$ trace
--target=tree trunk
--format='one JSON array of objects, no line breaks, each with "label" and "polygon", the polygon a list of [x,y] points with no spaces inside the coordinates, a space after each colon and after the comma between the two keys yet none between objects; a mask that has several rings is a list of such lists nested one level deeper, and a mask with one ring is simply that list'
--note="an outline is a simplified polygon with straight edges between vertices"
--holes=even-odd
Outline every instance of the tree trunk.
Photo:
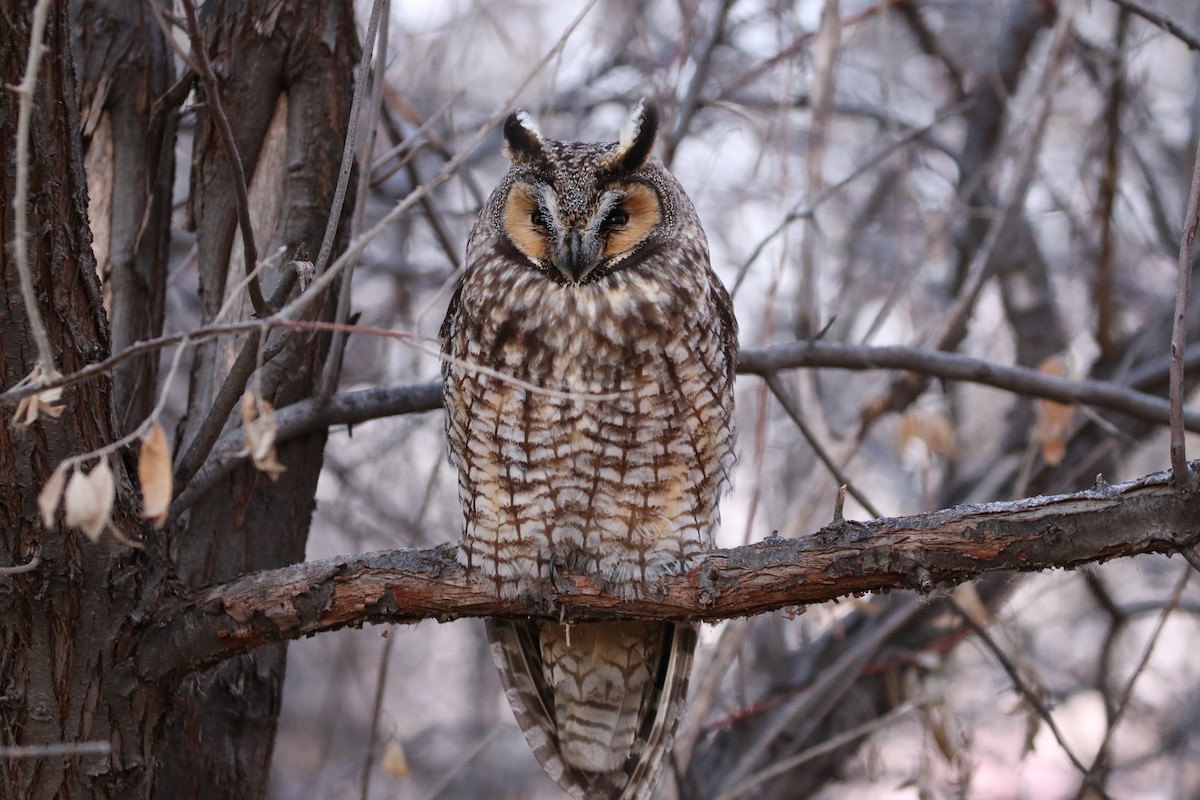
[{"label": "tree trunk", "polygon": [[[28,428],[0,427],[0,568],[41,560],[34,570],[0,577],[0,746],[43,748],[38,758],[0,758],[0,798],[261,797],[265,792],[286,649],[280,644],[186,679],[182,667],[153,682],[137,673],[135,627],[166,592],[302,560],[325,438],[324,432],[286,443],[278,454],[287,471],[275,482],[250,468],[236,470],[163,534],[141,520],[134,447],[107,456],[117,484],[112,522],[123,536],[147,545],[136,551],[105,532],[95,545],[59,520],[47,531],[40,522],[37,495],[62,460],[107,446],[146,418],[158,398],[157,354],[124,361],[114,374],[65,388],[61,418],[43,417]],[[33,101],[29,151],[28,254],[35,295],[61,373],[72,373],[162,329],[178,99],[157,107],[172,79],[166,42],[150,6],[117,0],[73,1],[75,39],[67,0],[52,1]],[[254,226],[262,255],[320,246],[345,138],[357,45],[351,2],[294,4],[227,1],[210,8],[206,40],[260,214]],[[230,171],[205,103],[198,113],[191,205],[196,225],[205,322],[211,322],[242,274]],[[0,341],[4,388],[12,387],[36,368],[39,353],[19,286],[13,202],[6,202],[2,219]],[[279,407],[312,394],[324,359],[320,339],[295,334],[255,380],[262,396]],[[0,0],[0,78],[8,87],[22,84],[29,48],[32,2]],[[0,92],[0,178],[5,199],[14,196],[19,92]],[[220,387],[237,343],[219,343],[195,361],[192,386]],[[178,431],[187,442],[211,412],[213,391],[199,391]],[[111,749],[48,756],[45,746],[86,743]],[[71,44],[80,60],[80,90],[76,90]],[[90,178],[96,241],[88,228]],[[148,658],[169,663],[170,652]],[[218,414],[217,425],[237,425]]]},{"label": "tree trunk", "polygon": [[[106,377],[65,389],[60,419],[44,419],[23,430],[0,424],[0,553],[0,565],[18,565],[40,556],[38,568],[0,579],[0,740],[5,745],[48,745],[96,740],[113,744],[112,757],[92,755],[0,760],[0,793],[11,798],[94,797],[136,797],[145,793],[145,769],[153,759],[155,723],[161,713],[162,688],[142,686],[128,665],[129,630],[149,566],[162,558],[153,540],[145,552],[137,552],[105,535],[95,545],[60,524],[46,530],[39,520],[35,498],[59,461],[111,443],[117,431],[111,378]],[[66,2],[51,3],[42,59],[33,96],[29,152],[28,240],[16,242],[14,203],[5,203],[0,268],[6,302],[0,305],[0,358],[4,386],[13,386],[33,369],[39,357],[20,290],[14,250],[21,246],[28,255],[35,293],[59,370],[68,373],[109,355],[110,338],[87,220],[87,202]],[[21,84],[29,47],[32,3],[6,0],[0,6],[0,79],[7,87]],[[12,198],[16,182],[16,133],[20,95],[14,91],[0,92],[0,177],[4,198]],[[141,527],[123,453],[110,459],[118,487],[114,523],[133,539]]]},{"label": "tree trunk", "polygon": [[[206,5],[208,52],[231,120],[250,191],[254,236],[261,260],[282,249],[283,257],[264,270],[265,295],[299,249],[319,249],[332,203],[347,125],[358,46],[351,2],[278,5],[274,0],[224,0]],[[284,676],[286,645],[280,643],[231,660],[210,671],[187,677],[181,691],[173,696],[164,731],[166,743],[153,794],[156,798],[251,798],[265,795]],[[324,430],[281,446],[278,457],[288,470],[275,480],[247,465],[225,478],[196,503],[171,532],[171,553],[182,582],[193,587],[303,560],[326,437]],[[232,172],[213,123],[211,103],[198,113],[194,144],[190,206],[196,227],[200,284],[205,323],[212,322],[223,306],[232,301],[236,319],[250,317],[246,291],[236,289],[245,275]],[[277,408],[312,395],[319,379],[328,338],[288,332],[288,344],[256,377],[256,389]],[[188,414],[176,438],[189,443],[209,416],[217,389],[225,381],[246,337],[226,337],[200,349],[192,375]],[[226,430],[237,425],[238,409],[229,419],[214,420]]]}]

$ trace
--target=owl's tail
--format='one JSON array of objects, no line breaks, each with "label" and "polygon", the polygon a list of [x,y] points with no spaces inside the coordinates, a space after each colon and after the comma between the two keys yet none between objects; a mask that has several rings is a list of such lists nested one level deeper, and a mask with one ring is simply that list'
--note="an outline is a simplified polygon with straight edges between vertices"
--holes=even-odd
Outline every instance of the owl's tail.
[{"label": "owl's tail", "polygon": [[564,625],[537,622],[488,620],[488,632],[493,654],[515,715],[533,751],[549,775],[571,796],[591,800],[641,800],[650,797],[667,760],[685,695],[696,639],[695,626],[653,622],[613,622]]}]

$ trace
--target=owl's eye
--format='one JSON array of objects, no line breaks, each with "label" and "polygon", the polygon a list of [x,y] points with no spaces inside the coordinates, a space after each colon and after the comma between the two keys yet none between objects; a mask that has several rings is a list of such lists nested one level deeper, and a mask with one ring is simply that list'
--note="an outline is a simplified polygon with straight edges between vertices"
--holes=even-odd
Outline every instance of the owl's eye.
[{"label": "owl's eye", "polygon": [[607,214],[603,222],[603,227],[610,229],[623,227],[628,224],[630,217],[628,212],[620,206],[614,206]]},{"label": "owl's eye", "polygon": [[535,227],[545,229],[549,227],[547,218],[540,206],[535,206],[533,210],[530,212],[529,219],[530,224]]}]

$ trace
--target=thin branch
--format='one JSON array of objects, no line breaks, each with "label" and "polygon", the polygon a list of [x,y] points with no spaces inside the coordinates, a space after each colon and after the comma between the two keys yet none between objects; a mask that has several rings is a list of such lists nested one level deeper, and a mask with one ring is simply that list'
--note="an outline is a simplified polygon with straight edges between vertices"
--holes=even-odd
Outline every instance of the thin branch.
[{"label": "thin branch", "polygon": [[[961,380],[992,386],[1008,392],[1067,403],[1079,403],[1126,414],[1154,423],[1167,424],[1170,419],[1169,403],[1164,399],[1116,383],[1088,379],[1078,380],[1047,375],[1029,368],[1008,366],[959,354],[906,346],[875,346],[833,342],[816,341],[787,343],[741,350],[738,373],[764,376],[785,369],[820,367],[854,370],[906,370],[946,380]],[[168,335],[132,345],[118,354],[37,387],[29,386],[15,387],[0,394],[0,405],[12,407],[21,399],[44,390],[73,385],[97,378],[128,358],[185,342],[193,344],[221,335],[259,330],[264,324],[258,320],[201,327],[189,333]],[[358,332],[409,339],[411,335],[363,326],[347,326]],[[1184,410],[1185,429],[1200,432],[1200,411]],[[329,323],[298,321],[283,323],[279,326],[308,329],[333,328]],[[364,421],[373,417],[340,420],[330,416],[330,423]],[[1200,347],[1189,349],[1189,361],[1200,358]],[[1139,384],[1153,377],[1148,374],[1137,379]]]},{"label": "thin branch", "polygon": [[700,106],[700,96],[711,71],[712,59],[716,49],[723,40],[728,17],[735,0],[721,0],[709,37],[694,59],[694,69],[687,91],[679,106],[674,127],[662,150],[662,162],[669,166],[673,161],[676,150],[686,134],[694,116]]},{"label": "thin branch", "polygon": [[1195,570],[1200,571],[1200,555],[1194,550],[1185,550],[1180,552],[1188,562]]},{"label": "thin branch", "polygon": [[[380,19],[385,7],[390,10],[390,3],[385,0],[374,0],[365,39],[362,44],[360,59],[356,72],[354,90],[338,179],[323,239],[315,264],[315,272],[319,275],[323,271],[332,251],[353,166],[357,142],[362,101],[370,73],[372,47],[378,47],[375,62],[375,78],[372,88],[372,111],[368,126],[368,137],[362,160],[363,164],[369,164],[374,140],[374,110],[378,105],[386,64],[387,32],[389,26],[385,23],[382,34],[378,31]],[[332,338],[329,355],[320,379],[318,394],[328,396],[335,391],[341,373],[344,333],[335,330]],[[349,315],[353,273],[357,262],[357,258],[347,265],[339,293],[335,321],[341,323],[347,322]],[[369,181],[363,169],[356,195],[356,214],[362,215]]]},{"label": "thin branch", "polygon": [[[1049,728],[1063,751],[1071,762],[1087,781],[1091,779],[1088,768],[1081,762],[1067,743],[1062,732],[1042,698],[1030,687],[1021,675],[1018,668],[993,638],[984,626],[956,601],[952,599],[952,604],[962,618],[993,655],[1012,681],[1015,688],[1035,710]],[[1107,797],[1100,786],[1091,786],[1104,797]]]},{"label": "thin branch", "polygon": [[[1154,629],[1147,641],[1137,665],[1126,682],[1114,713],[1107,726],[1104,738],[1089,769],[1085,772],[1085,782],[1090,784],[1095,780],[1096,774],[1104,764],[1114,732],[1129,704],[1137,679],[1144,671],[1168,619],[1178,606],[1184,590],[1192,574],[1192,567],[1183,570],[1167,603],[1161,610]],[[1190,549],[1184,549],[1183,554],[1187,559]],[[1081,786],[1080,796],[1086,796]]]},{"label": "thin branch", "polygon": [[[378,665],[369,737],[366,745],[360,777],[361,789],[361,800],[369,800],[371,775],[378,743],[379,725],[382,714],[383,701],[387,680],[390,659],[395,640],[395,630],[384,633],[386,637]],[[384,6],[389,4],[384,0]]]},{"label": "thin branch", "polygon": [[1123,9],[1118,15],[1110,64],[1110,79],[1103,117],[1105,133],[1104,152],[1098,189],[1098,207],[1096,212],[1100,225],[1099,249],[1096,259],[1096,273],[1093,291],[1093,301],[1096,312],[1095,336],[1102,355],[1107,358],[1111,357],[1114,349],[1116,308],[1115,301],[1114,253],[1115,249],[1115,209],[1119,179],[1122,107],[1125,97],[1125,45],[1130,13]]},{"label": "thin branch", "polygon": [[[1054,96],[1063,80],[1063,65],[1073,29],[1073,21],[1080,4],[1077,0],[1059,9],[1038,88],[1037,112],[1019,145],[1018,155],[1013,168],[1014,178],[1009,188],[1007,197],[997,216],[993,218],[981,244],[969,260],[959,296],[943,315],[941,327],[932,334],[936,349],[955,350],[964,337],[970,318],[974,314],[980,294],[990,281],[999,264],[993,253],[1004,235],[1011,233],[1018,209],[1023,207],[1037,170],[1038,160],[1053,105]],[[981,171],[974,179],[983,182],[987,176]]]},{"label": "thin branch", "polygon": [[[261,364],[270,361],[281,349],[281,342],[272,343],[268,346],[272,352],[260,352],[260,343],[269,336],[271,330],[268,321],[259,323],[252,329],[217,393],[210,408],[175,469],[174,482],[176,486],[185,486],[198,469],[202,466],[224,427],[232,411],[244,392],[250,377]],[[275,288],[271,300],[273,306],[281,305],[290,293],[297,279],[297,272],[294,266],[286,271]]]},{"label": "thin branch", "polygon": [[[235,201],[244,253],[245,269],[248,275],[252,274],[258,264],[258,253],[249,212],[249,199],[245,172],[223,104],[216,78],[208,58],[206,44],[200,31],[193,0],[182,0],[186,21],[186,25],[194,56],[194,61],[216,129],[232,173],[235,192]],[[257,316],[263,318],[270,316],[274,310],[263,297],[259,282],[255,276],[249,281],[248,288],[252,306]]]},{"label": "thin branch", "polygon": [[762,783],[785,773],[805,763],[882,729],[918,707],[918,703],[910,701],[899,706],[884,715],[849,729],[821,743],[771,765],[750,775],[732,789],[722,791],[716,800],[734,800]]},{"label": "thin branch", "polygon": [[1110,0],[1115,4],[1133,13],[1177,38],[1193,51],[1200,51],[1200,38],[1184,29],[1163,12],[1146,6],[1138,0]]},{"label": "thin branch", "polygon": [[520,95],[562,51],[570,36],[600,0],[590,0],[568,25],[555,44],[530,71],[522,82],[497,110],[480,125],[475,134],[442,168],[432,179],[412,191],[377,222],[374,226],[352,240],[343,253],[299,296],[278,312],[276,318],[281,320],[294,318],[314,297],[319,296],[351,261],[357,259],[367,244],[389,228],[414,205],[438,186],[450,179],[491,133],[494,127],[511,111]]},{"label": "thin branch", "polygon": [[812,217],[820,206],[856,179],[866,174],[897,152],[925,136],[939,124],[961,113],[970,106],[970,101],[963,101],[937,113],[928,124],[910,129],[901,134],[860,163],[844,177],[823,187],[820,191],[793,206],[777,225],[761,239],[740,266],[735,279],[730,288],[730,295],[736,296],[752,265],[771,242],[795,222]]},{"label": "thin branch", "polygon": [[[718,103],[732,99],[743,89],[777,66],[793,61],[810,43],[816,33],[807,31],[797,37],[785,47],[774,55],[769,57],[724,88],[713,102]],[[909,2],[909,0],[882,0],[848,17],[839,24],[844,29],[854,26],[894,6]]]},{"label": "thin branch", "polygon": [[[1109,382],[1061,378],[1027,368],[1001,365],[959,354],[900,346],[882,347],[817,341],[791,343],[741,350],[738,372],[769,378],[778,371],[797,368],[826,367],[855,370],[901,369],[949,380],[966,380],[1020,394],[1064,402],[1085,404],[1164,424],[1169,421],[1169,404],[1163,399]],[[442,407],[439,381],[344,393],[328,398],[314,397],[277,410],[278,443],[338,424],[352,425],[388,416],[432,411]],[[222,435],[203,464],[171,506],[170,518],[175,518],[243,460],[244,440],[240,428]],[[872,508],[830,458],[826,463],[837,480],[849,486],[852,494],[868,509]],[[1185,411],[1187,429],[1200,432],[1200,411]],[[331,327],[331,323],[299,322],[287,324],[308,329]],[[796,419],[795,408],[783,403],[784,409]],[[393,331],[377,331],[378,335],[405,336]],[[363,332],[373,332],[363,326],[345,326]]]},{"label": "thin branch", "polygon": [[1170,429],[1171,433],[1170,450],[1171,464],[1179,481],[1187,481],[1183,410],[1184,396],[1184,353],[1187,337],[1188,309],[1190,304],[1192,264],[1197,229],[1200,225],[1200,140],[1195,155],[1186,217],[1179,250],[1176,301],[1170,351],[1171,358],[1169,395],[1171,408]]},{"label": "thin branch", "polygon": [[772,761],[771,751],[783,735],[798,746],[809,740],[821,724],[855,686],[864,671],[888,641],[913,620],[926,605],[920,598],[910,596],[902,599],[865,635],[854,637],[827,668],[823,670],[803,692],[789,700],[766,725],[754,732],[753,737],[741,751],[736,765],[722,776],[721,789],[739,784],[748,776],[755,765]]},{"label": "thin branch", "polygon": [[[329,398],[314,397],[276,410],[276,436],[279,443],[337,425],[351,425],[388,416],[431,411],[440,408],[442,403],[441,384],[436,381],[423,384],[381,388],[342,393]],[[239,428],[224,434],[218,439],[206,460],[171,505],[168,520],[174,519],[247,458],[243,431]]]},{"label": "thin branch", "polygon": [[743,616],[865,592],[955,584],[989,572],[1074,567],[1085,563],[1149,552],[1177,552],[1200,543],[1200,496],[1174,488],[1168,471],[1118,485],[1102,485],[1075,494],[966,506],[915,516],[831,525],[802,539],[769,541],[708,554],[684,573],[665,577],[635,598],[604,590],[602,576],[562,572],[542,596],[520,599],[498,598],[492,585],[468,578],[456,560],[456,545],[338,557],[255,573],[181,597],[165,597],[140,630],[136,666],[150,680],[204,667],[266,643],[288,640],[349,625],[487,616],[514,618],[531,616],[576,621],[607,619],[714,620]]},{"label": "thin branch", "polygon": [[769,372],[762,376],[771,392],[800,431],[819,459],[833,476],[840,486],[844,486],[871,516],[880,517],[880,513],[864,494],[856,486],[835,461],[807,424],[784,387],[780,383],[777,375],[773,372]]},{"label": "thin branch", "polygon": [[32,14],[29,50],[24,78],[16,91],[19,95],[19,104],[16,143],[14,157],[16,169],[13,199],[14,219],[14,261],[18,274],[23,301],[45,378],[53,379],[58,373],[49,337],[34,290],[28,255],[28,229],[29,143],[34,94],[39,64],[45,48],[43,44],[50,0],[38,0]]},{"label": "thin branch", "polygon": [[[1109,382],[1090,379],[1077,380],[1043,374],[1031,368],[1002,365],[954,353],[907,346],[873,346],[831,342],[795,342],[741,351],[738,372],[764,376],[780,369],[807,367],[829,367],[857,370],[882,369],[900,369],[949,380],[963,380],[991,386],[1015,393],[1068,403],[1080,403],[1123,413],[1165,425],[1170,421],[1169,403],[1164,399]],[[1200,411],[1185,410],[1184,419],[1187,430],[1200,431]]]}]

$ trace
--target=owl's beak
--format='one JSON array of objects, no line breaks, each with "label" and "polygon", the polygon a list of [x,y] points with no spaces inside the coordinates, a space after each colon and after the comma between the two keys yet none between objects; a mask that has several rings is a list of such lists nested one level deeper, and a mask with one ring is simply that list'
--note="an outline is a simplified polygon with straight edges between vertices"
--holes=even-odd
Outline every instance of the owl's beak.
[{"label": "owl's beak", "polygon": [[556,261],[557,265],[564,275],[574,281],[580,281],[595,268],[598,261],[598,249],[590,245],[585,235],[585,231],[572,226],[567,232],[562,246],[559,251]]}]

